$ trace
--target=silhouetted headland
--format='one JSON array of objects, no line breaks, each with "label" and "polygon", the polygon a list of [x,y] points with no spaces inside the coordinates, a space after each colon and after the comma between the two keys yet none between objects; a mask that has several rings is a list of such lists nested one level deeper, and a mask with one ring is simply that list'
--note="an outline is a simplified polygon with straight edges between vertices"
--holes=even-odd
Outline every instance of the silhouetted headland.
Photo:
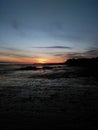
[{"label": "silhouetted headland", "polygon": [[94,58],[89,58],[91,59],[87,58],[73,59],[69,59],[64,63],[70,67],[77,67],[81,68],[77,71],[76,72],[77,74],[75,75],[80,76],[86,77],[84,76],[88,77],[91,76],[98,77],[98,57]]},{"label": "silhouetted headland", "polygon": [[65,63],[66,65],[73,66],[78,66],[83,67],[81,66],[86,67],[86,66],[89,67],[97,67],[98,65],[98,57],[94,58],[86,58],[72,59],[68,59]]}]

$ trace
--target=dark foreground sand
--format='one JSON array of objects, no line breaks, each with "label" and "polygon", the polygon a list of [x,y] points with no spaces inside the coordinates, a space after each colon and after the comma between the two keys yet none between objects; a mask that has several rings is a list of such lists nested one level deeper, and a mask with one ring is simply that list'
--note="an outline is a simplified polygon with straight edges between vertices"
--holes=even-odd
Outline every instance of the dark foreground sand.
[{"label": "dark foreground sand", "polygon": [[70,72],[67,68],[66,71],[59,71],[56,73],[47,73],[33,77],[35,76],[30,73],[27,77],[24,76],[25,72],[24,71],[23,78],[21,78],[22,74],[18,72],[18,78],[14,77],[16,76],[16,72],[8,76],[11,77],[7,80],[6,81],[7,75],[2,75],[0,87],[0,127],[2,127],[2,129],[7,129],[9,128],[14,130],[17,129],[22,129],[20,130],[27,129],[33,129],[37,128],[42,129],[40,128],[51,129],[59,129],[61,130],[65,128],[70,129],[68,128],[80,130],[81,129],[91,129],[96,130],[97,128],[98,112],[98,81],[96,76],[94,75],[88,75],[79,69],[73,68],[75,69],[70,69]]}]

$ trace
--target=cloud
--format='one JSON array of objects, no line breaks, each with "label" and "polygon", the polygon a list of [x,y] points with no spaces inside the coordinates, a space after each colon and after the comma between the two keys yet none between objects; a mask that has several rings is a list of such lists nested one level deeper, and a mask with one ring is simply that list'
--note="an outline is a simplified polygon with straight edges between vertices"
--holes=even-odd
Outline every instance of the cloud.
[{"label": "cloud", "polygon": [[87,58],[98,57],[98,49],[88,49],[87,51],[81,52],[77,53],[79,52],[68,53],[66,56],[70,58]]},{"label": "cloud", "polygon": [[66,56],[69,58],[85,58],[86,55],[85,54],[80,52],[81,53],[76,52],[72,52],[74,53],[68,53]]},{"label": "cloud", "polygon": [[87,58],[98,57],[98,50],[96,49],[97,50],[90,49],[92,50],[88,50],[83,52],[71,52],[59,53],[53,54],[53,56],[58,57],[64,58],[64,57],[69,59],[74,58]]},{"label": "cloud", "polygon": [[2,47],[1,45],[0,50],[0,52],[11,53],[19,53],[17,54],[22,53],[26,52],[25,53],[28,51],[17,48],[6,47]]},{"label": "cloud", "polygon": [[73,58],[77,58],[84,57],[83,53],[73,52],[66,52],[68,53],[55,54],[53,55],[57,57],[62,57]]},{"label": "cloud", "polygon": [[85,53],[85,55],[92,57],[98,57],[98,48],[92,48],[88,49]]},{"label": "cloud", "polygon": [[17,54],[9,53],[3,52],[5,53],[1,52],[0,51],[0,56],[6,56],[18,58],[36,58],[31,56],[30,56],[22,54]]},{"label": "cloud", "polygon": [[63,54],[54,54],[54,56],[59,57],[65,57],[65,53]]},{"label": "cloud", "polygon": [[13,20],[11,24],[12,27],[17,30],[19,29],[19,24],[17,20]]},{"label": "cloud", "polygon": [[40,48],[53,49],[73,49],[71,47],[65,46],[49,46],[43,47],[37,46],[39,47],[31,47],[34,48]]},{"label": "cloud", "polygon": [[94,49],[94,51],[92,48],[90,51],[89,49],[86,53],[92,54],[96,54],[97,53],[98,55],[98,49]]},{"label": "cloud", "polygon": [[1,47],[0,50],[0,56],[6,56],[18,58],[37,58],[37,56],[31,56],[29,53],[29,51],[24,50],[16,48],[12,48],[8,47],[10,48]]}]

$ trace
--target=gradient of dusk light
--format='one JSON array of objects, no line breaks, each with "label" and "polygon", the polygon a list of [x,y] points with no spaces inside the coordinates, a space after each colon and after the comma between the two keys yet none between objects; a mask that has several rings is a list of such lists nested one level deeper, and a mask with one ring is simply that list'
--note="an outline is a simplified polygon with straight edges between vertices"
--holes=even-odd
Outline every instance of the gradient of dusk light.
[{"label": "gradient of dusk light", "polygon": [[98,55],[98,19],[97,15],[98,9],[98,1],[96,0],[0,0],[0,62],[4,62],[27,63],[62,63],[66,61],[66,60],[70,58],[93,57],[97,57]]}]

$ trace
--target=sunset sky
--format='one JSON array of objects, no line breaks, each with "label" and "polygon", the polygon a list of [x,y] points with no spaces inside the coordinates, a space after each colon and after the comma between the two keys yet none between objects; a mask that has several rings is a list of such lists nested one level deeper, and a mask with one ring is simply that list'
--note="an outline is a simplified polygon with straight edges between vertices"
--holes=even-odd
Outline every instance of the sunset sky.
[{"label": "sunset sky", "polygon": [[69,58],[92,57],[97,57],[98,55],[98,0],[0,0],[0,62],[7,62],[30,63],[57,63],[66,61]]}]

